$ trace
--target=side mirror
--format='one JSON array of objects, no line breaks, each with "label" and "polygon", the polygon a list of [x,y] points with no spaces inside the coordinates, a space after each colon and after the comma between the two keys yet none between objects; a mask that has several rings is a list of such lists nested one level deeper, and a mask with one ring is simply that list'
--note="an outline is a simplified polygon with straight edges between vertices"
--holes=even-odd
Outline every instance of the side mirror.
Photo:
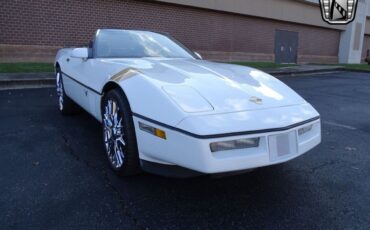
[{"label": "side mirror", "polygon": [[89,56],[88,48],[76,48],[72,50],[71,57],[85,59],[87,59]]},{"label": "side mirror", "polygon": [[202,60],[203,59],[201,55],[197,52],[194,51],[194,53],[198,58]]}]

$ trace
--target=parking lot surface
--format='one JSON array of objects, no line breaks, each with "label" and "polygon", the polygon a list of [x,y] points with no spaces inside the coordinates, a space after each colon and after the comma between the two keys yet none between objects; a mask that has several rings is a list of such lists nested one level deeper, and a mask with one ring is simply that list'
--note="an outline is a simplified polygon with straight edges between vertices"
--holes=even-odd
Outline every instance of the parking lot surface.
[{"label": "parking lot surface", "polygon": [[188,179],[172,179],[146,174],[128,178],[120,178],[110,171],[103,149],[100,124],[86,113],[68,117],[60,116],[54,89],[0,90],[0,226],[4,229],[28,229],[32,228],[51,229],[83,228],[90,229],[275,229],[370,229],[370,74],[344,72],[296,77],[285,77],[281,79],[299,93],[321,113],[323,143],[305,155],[284,164],[263,168],[241,175],[219,178],[206,176]]}]

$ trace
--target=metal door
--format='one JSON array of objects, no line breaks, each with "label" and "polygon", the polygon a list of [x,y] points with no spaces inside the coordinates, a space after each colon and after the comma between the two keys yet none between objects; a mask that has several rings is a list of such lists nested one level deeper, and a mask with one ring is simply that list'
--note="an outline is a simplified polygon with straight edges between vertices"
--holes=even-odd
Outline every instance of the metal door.
[{"label": "metal door", "polygon": [[275,62],[278,63],[297,63],[298,38],[298,32],[287,31],[281,30],[276,30],[275,35]]}]

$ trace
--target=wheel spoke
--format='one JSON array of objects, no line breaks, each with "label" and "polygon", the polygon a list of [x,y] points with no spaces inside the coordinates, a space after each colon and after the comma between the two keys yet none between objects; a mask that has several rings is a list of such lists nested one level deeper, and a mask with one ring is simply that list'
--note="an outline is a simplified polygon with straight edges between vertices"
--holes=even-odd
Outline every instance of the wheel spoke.
[{"label": "wheel spoke", "polygon": [[116,167],[120,167],[123,163],[123,159],[122,152],[117,143],[115,141],[114,145],[115,153],[116,163],[117,163]]},{"label": "wheel spoke", "polygon": [[111,104],[112,102],[112,109],[111,113],[113,117],[116,116],[117,112],[117,107],[116,103],[112,101]]},{"label": "wheel spoke", "polygon": [[125,147],[126,145],[126,144],[122,136],[120,136],[120,137],[116,139],[116,142],[121,144],[121,145]]},{"label": "wheel spoke", "polygon": [[[122,118],[120,118],[119,121],[115,122],[115,128],[120,128],[118,129],[122,128],[122,123],[121,125],[122,121]],[[117,119],[116,118],[116,120],[117,120]]]},{"label": "wheel spoke", "polygon": [[113,118],[113,120],[112,118],[114,125],[115,123],[115,127],[118,123],[118,117],[117,113],[114,113]]},{"label": "wheel spoke", "polygon": [[115,135],[119,136],[123,136],[124,134],[122,131],[122,129],[123,127],[121,123],[122,123],[122,118],[120,118],[118,122],[115,122],[114,131],[115,129]]},{"label": "wheel spoke", "polygon": [[108,102],[108,113],[111,117],[112,113],[112,105],[113,103],[110,99]]},{"label": "wheel spoke", "polygon": [[105,132],[105,136],[104,140],[105,139],[104,141],[106,149],[108,153],[109,154],[110,154],[111,144],[111,143],[108,131]]},{"label": "wheel spoke", "polygon": [[108,114],[104,114],[104,123],[106,127],[108,127],[112,126],[112,122]]}]

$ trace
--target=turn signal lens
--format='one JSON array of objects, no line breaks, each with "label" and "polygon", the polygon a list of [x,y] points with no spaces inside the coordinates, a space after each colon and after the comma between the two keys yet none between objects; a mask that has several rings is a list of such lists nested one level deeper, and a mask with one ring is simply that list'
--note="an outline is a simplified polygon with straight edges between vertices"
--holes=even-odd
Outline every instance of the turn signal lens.
[{"label": "turn signal lens", "polygon": [[148,125],[143,123],[139,122],[139,128],[143,131],[147,132],[154,135],[155,136],[160,137],[158,138],[166,139],[166,135],[165,131],[159,129]]},{"label": "turn signal lens", "polygon": [[247,138],[243,139],[235,140],[230,141],[216,142],[210,144],[211,151],[214,152],[230,150],[239,149],[249,148],[258,147],[260,138]]},{"label": "turn signal lens", "polygon": [[155,127],[155,134],[158,138],[159,137],[163,139],[166,139],[166,134],[163,130],[157,129]]}]

